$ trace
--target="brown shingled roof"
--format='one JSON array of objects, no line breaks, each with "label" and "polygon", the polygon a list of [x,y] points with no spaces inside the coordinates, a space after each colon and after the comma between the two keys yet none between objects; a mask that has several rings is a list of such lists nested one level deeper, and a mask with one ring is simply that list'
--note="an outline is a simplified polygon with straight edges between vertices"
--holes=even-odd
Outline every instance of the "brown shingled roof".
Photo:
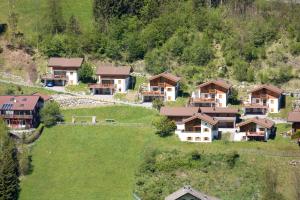
[{"label": "brown shingled roof", "polygon": [[0,96],[0,110],[34,110],[40,98],[40,96],[30,95],[20,95],[16,96],[10,95],[6,95],[8,96]]},{"label": "brown shingled roof", "polygon": [[172,74],[167,72],[163,72],[163,73],[153,76],[148,80],[153,80],[159,77],[163,77],[165,78],[173,81],[176,82],[180,81],[181,78],[176,76]]},{"label": "brown shingled roof", "polygon": [[31,95],[39,96],[45,101],[47,101],[51,99],[51,96],[37,92],[36,92]]},{"label": "brown shingled roof", "polygon": [[213,80],[203,83],[198,86],[199,87],[201,88],[210,84],[214,84],[224,88],[228,90],[229,89],[233,86],[228,82],[224,80],[220,79],[216,80]]},{"label": "brown shingled roof", "polygon": [[163,107],[160,109],[160,113],[161,115],[170,116],[176,116],[189,117],[194,115],[194,114],[199,112],[199,107]]},{"label": "brown shingled roof", "polygon": [[253,118],[251,118],[245,121],[238,124],[236,125],[239,127],[246,125],[250,123],[255,123],[266,128],[270,128],[274,126],[275,123],[273,121],[266,119],[255,117]]},{"label": "brown shingled roof", "polygon": [[293,111],[295,112],[290,112],[288,115],[287,121],[290,122],[300,122],[300,112],[297,112]]},{"label": "brown shingled roof", "polygon": [[109,66],[101,66],[97,68],[97,70],[96,74],[99,75],[130,75],[131,71],[132,73],[132,68],[128,66],[117,67]]},{"label": "brown shingled roof", "polygon": [[200,107],[201,113],[232,113],[237,114],[239,112],[237,108],[221,107]]},{"label": "brown shingled roof", "polygon": [[219,200],[218,198],[212,197],[198,191],[194,189],[189,186],[185,186],[183,187],[166,197],[165,200],[176,200],[185,195],[191,195],[197,199],[202,200]]},{"label": "brown shingled roof", "polygon": [[258,91],[262,89],[266,89],[271,91],[277,94],[281,94],[285,91],[284,90],[280,88],[273,85],[267,84],[263,84],[265,85],[261,85],[251,90],[250,93],[252,93]]},{"label": "brown shingled roof", "polygon": [[198,113],[196,114],[191,117],[184,120],[183,119],[183,123],[185,123],[198,118],[199,119],[200,119],[212,125],[216,125],[218,122],[219,121],[205,114],[201,113]]},{"label": "brown shingled roof", "polygon": [[77,68],[81,67],[83,60],[83,58],[64,58],[52,57],[49,59],[48,66],[49,67],[66,67]]}]

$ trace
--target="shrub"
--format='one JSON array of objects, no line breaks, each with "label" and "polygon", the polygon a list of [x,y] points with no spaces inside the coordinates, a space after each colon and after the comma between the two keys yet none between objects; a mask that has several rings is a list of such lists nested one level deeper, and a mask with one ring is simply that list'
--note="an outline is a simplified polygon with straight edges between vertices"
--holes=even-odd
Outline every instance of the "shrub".
[{"label": "shrub", "polygon": [[161,99],[157,98],[153,100],[152,105],[153,108],[159,111],[161,108],[162,107],[164,106],[164,103]]},{"label": "shrub", "polygon": [[94,72],[92,67],[91,64],[87,63],[84,63],[80,69],[79,68],[78,74],[79,80],[80,80],[84,83],[88,83],[93,82],[93,76]]},{"label": "shrub", "polygon": [[295,56],[296,56],[300,55],[300,42],[293,42],[290,47],[291,53]]},{"label": "shrub", "polygon": [[55,125],[58,121],[62,120],[62,116],[60,112],[59,104],[57,102],[53,101],[50,101],[46,103],[40,112],[41,120],[47,128],[48,127]]},{"label": "shrub", "polygon": [[42,133],[44,128],[44,124],[41,123],[35,131],[34,133],[29,136],[24,138],[23,141],[23,143],[28,144],[32,143],[38,139]]},{"label": "shrub", "polygon": [[235,165],[240,156],[239,156],[238,152],[235,151],[226,155],[226,161],[228,165],[231,169],[234,168]]},{"label": "shrub", "polygon": [[31,163],[31,158],[29,149],[24,146],[22,146],[22,150],[20,151],[18,155],[19,167],[19,173],[20,171],[21,175],[25,175],[23,176],[30,174],[32,168]]},{"label": "shrub", "polygon": [[200,160],[201,158],[201,154],[196,150],[192,152],[191,155],[191,159],[194,160]]},{"label": "shrub", "polygon": [[162,137],[168,136],[172,134],[176,129],[176,125],[174,121],[169,120],[167,117],[163,116],[159,117],[153,121],[153,125],[154,125],[156,129],[158,134]]}]

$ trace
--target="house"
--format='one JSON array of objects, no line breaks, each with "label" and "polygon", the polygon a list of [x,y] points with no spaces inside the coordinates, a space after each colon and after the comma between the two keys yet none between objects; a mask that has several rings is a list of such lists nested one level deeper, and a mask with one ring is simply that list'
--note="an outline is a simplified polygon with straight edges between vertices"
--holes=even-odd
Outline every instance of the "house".
[{"label": "house", "polygon": [[36,96],[40,96],[40,98],[45,102],[50,101],[48,100],[52,100],[52,97],[48,95],[37,92],[30,94]]},{"label": "house", "polygon": [[287,121],[292,123],[292,132],[295,133],[299,131],[300,131],[300,111],[292,111],[294,112],[290,112],[288,115],[288,117]]},{"label": "house", "polygon": [[263,118],[254,117],[247,120],[238,124],[237,125],[238,129],[236,133],[235,132],[233,141],[253,140],[262,140],[266,141],[267,140],[271,137],[275,136],[276,132],[275,124],[273,121]]},{"label": "house", "polygon": [[175,101],[178,95],[180,78],[169,73],[165,72],[160,74],[159,74],[150,78],[147,87],[143,90],[141,91],[142,99],[143,102],[150,102],[154,100],[155,99],[160,99],[164,101]]},{"label": "house", "polygon": [[12,96],[8,95],[10,96],[0,96],[0,117],[4,119],[4,120],[10,128],[15,129],[33,128],[37,126],[39,123],[39,111],[43,105],[43,101],[41,97],[37,95],[24,95]]},{"label": "house", "polygon": [[228,132],[233,133],[236,131],[236,123],[238,122],[239,118],[239,111],[237,108],[233,108],[215,107],[200,107],[200,112],[214,118],[218,120],[218,130],[220,133],[224,133]]},{"label": "house", "polygon": [[165,200],[219,200],[218,198],[212,197],[205,194],[196,190],[189,186],[185,186],[166,197]]},{"label": "house", "polygon": [[160,115],[166,116],[171,120],[172,120],[176,123],[181,123],[183,120],[188,118],[200,112],[200,108],[198,107],[162,107],[160,110]]},{"label": "house", "polygon": [[244,102],[244,114],[247,115],[264,115],[268,113],[278,113],[280,109],[283,105],[284,98],[283,94],[283,90],[275,86],[267,84],[266,84],[259,86],[250,91],[249,98],[248,102]]},{"label": "house", "polygon": [[131,67],[124,66],[124,67],[102,66],[98,68],[96,73],[97,77],[97,83],[95,84],[90,84],[89,87],[92,94],[97,95],[112,95],[117,92],[124,93],[129,89],[132,84],[132,78],[130,74],[134,71]]},{"label": "house", "polygon": [[218,120],[207,115],[202,113],[198,113],[188,118],[183,120],[181,123],[177,123],[177,128],[175,132],[178,136],[181,141],[194,142],[212,142],[213,139],[217,139],[219,137],[218,132]]},{"label": "house", "polygon": [[50,81],[54,85],[60,86],[71,85],[77,85],[78,83],[78,71],[81,66],[83,62],[83,58],[63,58],[52,57],[49,59],[48,66],[49,70],[50,69],[51,72],[40,77],[46,86]]},{"label": "house", "polygon": [[190,103],[192,106],[207,107],[226,107],[228,103],[228,99],[231,92],[232,85],[228,82],[223,80],[213,80],[204,83],[198,86],[198,88],[194,93],[193,91],[192,98],[190,99]]}]

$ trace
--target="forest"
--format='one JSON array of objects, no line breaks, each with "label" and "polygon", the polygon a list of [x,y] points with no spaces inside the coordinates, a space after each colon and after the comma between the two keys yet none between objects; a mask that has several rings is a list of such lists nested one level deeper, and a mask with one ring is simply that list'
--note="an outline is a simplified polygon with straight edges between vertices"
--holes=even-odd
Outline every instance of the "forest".
[{"label": "forest", "polygon": [[167,70],[183,77],[183,87],[197,84],[207,79],[218,77],[240,81],[280,84],[284,83],[291,79],[296,77],[298,70],[291,65],[291,61],[300,54],[300,8],[296,1],[236,0],[133,0],[93,0],[90,12],[92,13],[92,27],[84,28],[84,22],[80,21],[75,12],[69,17],[64,16],[65,11],[60,0],[47,0],[45,11],[35,28],[35,33],[33,37],[29,37],[18,29],[18,20],[21,16],[15,8],[16,1],[9,0],[8,35],[13,46],[24,46],[30,49],[38,48],[41,53],[47,57],[56,56],[84,56],[90,59],[108,60],[124,64],[131,64],[139,61],[143,62],[144,70],[151,74],[157,74]]}]

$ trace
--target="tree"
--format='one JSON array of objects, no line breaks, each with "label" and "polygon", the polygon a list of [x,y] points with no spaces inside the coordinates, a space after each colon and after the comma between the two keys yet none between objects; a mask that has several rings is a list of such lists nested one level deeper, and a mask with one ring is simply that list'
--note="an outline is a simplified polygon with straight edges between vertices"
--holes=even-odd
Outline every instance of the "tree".
[{"label": "tree", "polygon": [[91,64],[87,63],[84,63],[81,68],[80,68],[78,73],[79,79],[80,80],[84,83],[88,83],[93,82],[93,76],[94,72]]},{"label": "tree", "polygon": [[47,18],[45,26],[49,33],[55,34],[64,32],[66,28],[66,23],[63,17],[62,10],[61,1],[59,0],[48,0],[48,5],[46,17]]},{"label": "tree", "polygon": [[19,189],[18,168],[18,164],[15,145],[11,138],[9,136],[8,131],[5,124],[3,120],[0,120],[0,200],[16,200],[18,197]]},{"label": "tree", "polygon": [[8,21],[10,33],[11,41],[14,45],[16,37],[17,32],[18,18],[18,14],[15,12],[16,0],[10,0],[8,1],[9,5],[9,8]]},{"label": "tree", "polygon": [[162,137],[165,137],[170,135],[176,130],[176,126],[175,122],[170,120],[165,116],[161,116],[154,120],[152,124],[154,125],[156,129],[158,134]]},{"label": "tree", "polygon": [[70,16],[67,28],[68,33],[72,34],[77,35],[81,34],[81,31],[79,23],[77,19],[74,15],[71,15],[71,18]]},{"label": "tree", "polygon": [[164,106],[164,103],[161,99],[157,98],[153,100],[152,105],[153,108],[159,111],[161,108],[162,107]]},{"label": "tree", "polygon": [[60,108],[58,103],[54,101],[48,101],[41,110],[40,112],[41,120],[44,124],[45,126],[49,127],[55,125],[57,122],[62,120],[62,117],[60,112]]}]

